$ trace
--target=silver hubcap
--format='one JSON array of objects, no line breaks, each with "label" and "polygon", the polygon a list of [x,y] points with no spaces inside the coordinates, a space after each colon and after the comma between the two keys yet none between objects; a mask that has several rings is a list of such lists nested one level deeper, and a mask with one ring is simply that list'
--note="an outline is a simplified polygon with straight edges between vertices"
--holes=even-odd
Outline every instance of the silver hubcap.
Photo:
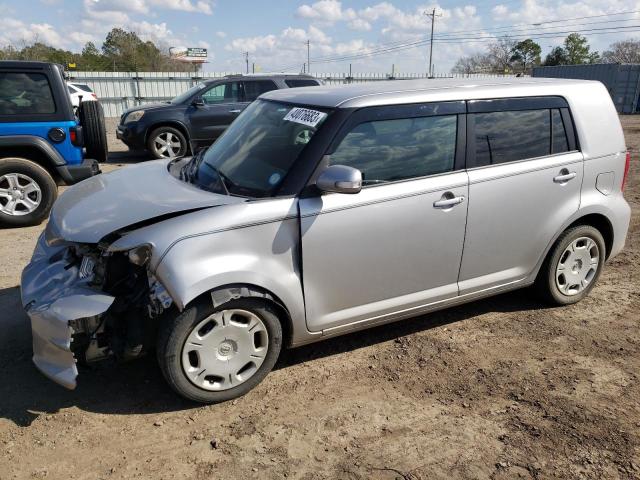
[{"label": "silver hubcap", "polygon": [[0,176],[0,212],[8,215],[15,216],[26,215],[36,210],[40,204],[42,199],[42,193],[38,184],[30,177],[26,175],[18,173],[10,173]]},{"label": "silver hubcap", "polygon": [[174,158],[180,153],[181,147],[180,139],[177,136],[170,132],[163,132],[158,135],[154,140],[155,147],[158,153],[163,157],[170,158]]},{"label": "silver hubcap", "polygon": [[195,385],[208,391],[219,391],[226,390],[244,383],[256,373],[264,361],[268,350],[268,335],[266,327],[261,319],[250,311],[231,309],[214,313],[196,325],[187,338],[183,347],[181,361],[183,370],[189,380]]},{"label": "silver hubcap", "polygon": [[556,284],[560,291],[565,295],[570,296],[578,294],[581,292],[591,283],[597,272],[599,267],[599,249],[596,242],[592,239],[588,237],[580,237],[572,242],[565,250],[561,256],[556,269]]}]

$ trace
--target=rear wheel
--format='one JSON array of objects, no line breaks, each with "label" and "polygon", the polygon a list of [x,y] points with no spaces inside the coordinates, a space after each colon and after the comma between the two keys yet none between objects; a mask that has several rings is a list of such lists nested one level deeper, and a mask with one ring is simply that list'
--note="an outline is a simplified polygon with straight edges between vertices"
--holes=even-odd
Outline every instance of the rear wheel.
[{"label": "rear wheel", "polygon": [[188,149],[187,140],[182,132],[175,128],[167,126],[164,126],[154,129],[149,136],[147,144],[148,149],[156,159],[164,159],[180,157],[186,155]]},{"label": "rear wheel", "polygon": [[57,196],[57,186],[53,178],[44,168],[32,161],[22,158],[5,158],[0,160],[0,225],[10,227],[19,227],[37,225],[46,219]]},{"label": "rear wheel", "polygon": [[552,249],[539,274],[536,286],[542,297],[550,303],[558,305],[566,305],[576,303],[588,295],[600,276],[606,255],[606,248],[604,240],[600,232],[592,226],[583,225],[571,228],[562,234]]},{"label": "rear wheel", "polygon": [[78,111],[81,125],[83,129],[84,141],[86,150],[87,158],[95,159],[99,162],[106,162],[108,158],[108,147],[106,133],[104,114],[102,107],[97,101],[85,101],[80,104]]},{"label": "rear wheel", "polygon": [[182,396],[201,403],[215,403],[236,398],[243,395],[260,383],[273,367],[279,355],[282,342],[282,328],[276,312],[267,301],[251,298],[243,298],[230,301],[216,308],[208,301],[198,303],[172,318],[166,320],[160,331],[157,350],[159,365],[169,385]]}]

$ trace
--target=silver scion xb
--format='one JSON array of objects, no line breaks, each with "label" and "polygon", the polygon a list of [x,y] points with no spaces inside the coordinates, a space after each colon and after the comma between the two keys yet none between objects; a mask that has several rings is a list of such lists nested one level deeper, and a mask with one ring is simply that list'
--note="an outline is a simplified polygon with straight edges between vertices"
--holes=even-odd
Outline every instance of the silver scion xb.
[{"label": "silver scion xb", "polygon": [[313,87],[268,92],[245,110],[214,145],[189,159],[153,161],[91,178],[67,190],[58,201],[22,279],[22,301],[32,323],[34,363],[48,378],[74,389],[79,365],[112,356],[126,361],[155,348],[161,370],[170,386],[183,396],[199,402],[217,402],[240,396],[258,384],[274,366],[282,347],[297,346],[376,325],[395,321],[532,284],[548,301],[565,306],[583,299],[595,285],[606,261],[622,251],[631,213],[622,192],[629,161],[619,120],[606,89],[598,82],[546,79],[493,79],[485,81],[431,80],[384,82],[343,87]]}]

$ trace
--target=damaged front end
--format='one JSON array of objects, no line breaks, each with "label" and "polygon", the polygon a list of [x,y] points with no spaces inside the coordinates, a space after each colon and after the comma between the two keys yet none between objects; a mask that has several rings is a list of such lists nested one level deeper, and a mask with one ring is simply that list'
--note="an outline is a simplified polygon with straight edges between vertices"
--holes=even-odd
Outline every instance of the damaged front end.
[{"label": "damaged front end", "polygon": [[150,247],[143,245],[127,252],[109,252],[105,244],[82,244],[46,241],[44,233],[39,239],[32,260],[22,273],[22,303],[31,321],[33,336],[33,362],[44,375],[71,390],[76,387],[77,363],[88,363],[111,357],[121,360],[129,360],[143,355],[151,344],[156,330],[154,319],[172,305],[172,300],[162,285],[147,268],[150,255]]}]

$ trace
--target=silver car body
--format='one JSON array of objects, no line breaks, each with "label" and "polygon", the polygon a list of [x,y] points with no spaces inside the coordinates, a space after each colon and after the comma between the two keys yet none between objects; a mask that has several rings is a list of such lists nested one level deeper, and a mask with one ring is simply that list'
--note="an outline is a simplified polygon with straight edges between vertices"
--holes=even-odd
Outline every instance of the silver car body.
[{"label": "silver car body", "polygon": [[[77,372],[70,345],[75,320],[104,313],[114,300],[79,279],[78,265],[66,269],[62,251],[70,244],[108,243],[107,252],[125,252],[144,244],[152,248],[149,272],[180,310],[202,295],[239,286],[273,299],[286,310],[291,347],[379,324],[394,321],[532,284],[552,244],[567,227],[584,217],[607,227],[608,259],[623,249],[631,211],[621,192],[626,147],[618,117],[606,89],[599,82],[547,79],[493,79],[480,81],[440,80],[399,81],[337,87],[312,87],[269,92],[262,99],[337,109],[362,109],[370,107],[457,101],[557,96],[568,102],[580,149],[561,154],[474,168],[365,188],[355,196],[335,193],[312,196],[291,195],[253,200],[207,193],[168,175],[165,161],[150,162],[86,180],[66,191],[55,206],[47,228],[22,279],[22,297],[34,331],[34,362],[45,375],[72,389]],[[449,208],[434,208],[435,203],[451,197],[463,199]],[[113,241],[107,240],[113,231],[125,231]],[[568,181],[553,180],[569,174]]]}]

